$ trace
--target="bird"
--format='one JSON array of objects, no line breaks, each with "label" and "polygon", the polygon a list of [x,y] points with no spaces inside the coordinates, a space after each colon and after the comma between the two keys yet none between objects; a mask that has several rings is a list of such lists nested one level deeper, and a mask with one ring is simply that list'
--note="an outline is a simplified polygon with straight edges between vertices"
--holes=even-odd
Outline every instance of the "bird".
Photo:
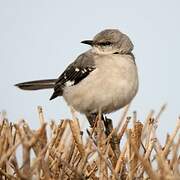
[{"label": "bird", "polygon": [[55,89],[50,99],[51,100],[59,96],[62,96],[69,106],[86,116],[92,127],[95,118],[100,111],[103,114],[109,114],[122,108],[131,102],[137,93],[139,85],[138,76],[138,71],[133,52],[134,45],[128,36],[117,29],[105,29],[95,35],[93,39],[81,41],[81,43],[89,45],[90,49],[78,56],[64,71],[57,79],[38,80],[20,83],[14,85],[23,90]]}]

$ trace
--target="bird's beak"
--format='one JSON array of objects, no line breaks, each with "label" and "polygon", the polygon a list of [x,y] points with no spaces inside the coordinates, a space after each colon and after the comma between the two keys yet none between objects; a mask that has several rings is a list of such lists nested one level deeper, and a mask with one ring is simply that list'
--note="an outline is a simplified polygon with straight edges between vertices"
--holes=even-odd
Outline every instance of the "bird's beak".
[{"label": "bird's beak", "polygon": [[94,43],[93,40],[83,40],[85,41],[81,41],[81,43],[91,45],[91,47]]}]

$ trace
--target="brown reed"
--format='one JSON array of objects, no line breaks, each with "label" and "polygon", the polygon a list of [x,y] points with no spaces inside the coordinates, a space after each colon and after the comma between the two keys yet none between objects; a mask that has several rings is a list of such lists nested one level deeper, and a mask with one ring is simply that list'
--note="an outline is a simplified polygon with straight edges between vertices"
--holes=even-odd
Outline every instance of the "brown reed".
[{"label": "brown reed", "polygon": [[[45,120],[42,107],[38,107],[39,120],[40,124],[40,128],[36,130],[32,130],[26,121],[22,120],[16,123],[10,123],[3,114],[0,121],[0,179],[5,180],[29,180],[33,179],[42,180],[59,180],[74,179],[81,180],[85,179],[94,180],[107,180],[111,179],[116,180],[166,180],[180,180],[180,174],[179,168],[180,160],[179,150],[180,142],[180,117],[177,121],[177,124],[173,132],[167,136],[166,144],[162,145],[156,134],[160,117],[166,107],[164,105],[157,114],[153,111],[150,112],[145,120],[144,124],[137,120],[137,115],[135,111],[132,117],[128,116],[128,107],[126,107],[118,124],[117,127],[113,127],[111,120],[106,118],[103,120],[97,117],[94,128],[87,128],[87,132],[83,132],[78,119],[73,115],[73,120],[65,119],[60,121],[59,123],[52,121],[48,124]],[[22,162],[18,157],[22,152]]]}]

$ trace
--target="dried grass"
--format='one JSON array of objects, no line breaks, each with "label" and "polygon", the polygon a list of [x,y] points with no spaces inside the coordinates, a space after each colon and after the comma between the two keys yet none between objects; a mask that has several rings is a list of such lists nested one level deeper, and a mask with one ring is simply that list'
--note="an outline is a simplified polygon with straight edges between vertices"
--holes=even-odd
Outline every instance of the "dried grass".
[{"label": "dried grass", "polygon": [[[84,179],[94,180],[98,179],[102,180],[111,179],[115,180],[119,179],[124,180],[142,180],[146,179],[157,180],[180,180],[179,166],[180,162],[179,150],[180,142],[180,119],[178,119],[177,124],[172,134],[168,135],[165,145],[161,145],[156,135],[156,131],[158,127],[158,123],[160,116],[166,107],[164,105],[156,116],[152,110],[145,120],[144,124],[137,120],[137,115],[134,111],[133,117],[128,117],[128,107],[126,107],[117,127],[113,128],[111,120],[106,118],[104,121],[97,117],[96,122],[96,126],[87,129],[87,133],[82,131],[78,120],[73,113],[73,119],[61,120],[60,123],[52,122],[48,124],[45,122],[42,107],[38,107],[38,111],[40,124],[40,128],[36,130],[32,130],[29,126],[26,121],[22,120],[16,124],[10,123],[3,115],[0,124],[0,179],[24,180],[35,179],[45,180]],[[19,160],[17,151],[18,147],[22,147],[22,162]],[[32,155],[32,150],[34,153],[34,158]],[[132,120],[132,123],[128,123]],[[48,135],[50,131],[50,137]],[[122,143],[122,138],[124,139]]]}]

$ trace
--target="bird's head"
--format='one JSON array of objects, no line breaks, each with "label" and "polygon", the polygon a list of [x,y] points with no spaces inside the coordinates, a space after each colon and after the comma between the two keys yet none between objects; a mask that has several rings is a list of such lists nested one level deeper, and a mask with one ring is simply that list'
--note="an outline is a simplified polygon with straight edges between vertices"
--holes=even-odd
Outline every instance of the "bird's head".
[{"label": "bird's head", "polygon": [[112,54],[116,53],[123,54],[130,53],[133,49],[133,45],[131,41],[128,36],[120,32],[119,30],[115,29],[106,29],[97,34],[93,39],[94,40],[87,40],[80,42],[86,44],[87,44],[92,46],[92,50],[97,53],[100,54]]}]

